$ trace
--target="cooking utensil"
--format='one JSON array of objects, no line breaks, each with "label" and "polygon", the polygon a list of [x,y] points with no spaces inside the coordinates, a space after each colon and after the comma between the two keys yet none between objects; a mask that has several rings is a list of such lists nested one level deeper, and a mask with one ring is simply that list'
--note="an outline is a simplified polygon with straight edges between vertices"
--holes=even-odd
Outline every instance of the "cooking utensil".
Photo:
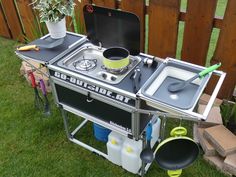
[{"label": "cooking utensil", "polygon": [[140,83],[141,77],[141,72],[140,68],[137,67],[134,71],[132,75],[131,74],[131,78],[133,81],[133,88],[135,94],[139,89],[140,87],[139,81]]},{"label": "cooking utensil", "polygon": [[140,155],[141,160],[145,163],[151,163],[153,161],[154,157],[154,155],[151,148],[151,140],[152,136],[151,138],[152,132],[152,125],[150,122],[147,127],[146,132],[147,145],[146,145],[145,149],[143,149]]},{"label": "cooking utensil", "polygon": [[217,63],[219,64],[216,64],[205,69],[199,73],[197,74],[193,77],[185,81],[171,83],[168,87],[168,91],[173,92],[178,92],[182,90],[187,86],[193,81],[198,78],[202,78],[203,77],[209,73],[213,71],[221,66],[221,63]]},{"label": "cooking utensil", "polygon": [[48,116],[51,114],[50,109],[49,101],[48,101],[46,89],[45,84],[43,80],[44,79],[40,79],[40,87],[42,91],[44,98],[45,102],[44,107],[44,113],[47,117]]},{"label": "cooking utensil", "polygon": [[35,95],[35,99],[34,104],[35,102],[35,107],[40,110],[43,110],[43,101],[39,94],[38,89],[37,91],[37,86],[35,80],[35,78],[33,72],[31,72],[29,73],[31,80],[31,84],[34,90]]},{"label": "cooking utensil", "polygon": [[168,172],[169,176],[179,176],[181,173],[181,169],[185,168],[191,165],[196,159],[198,157],[199,151],[198,145],[190,138],[185,136],[187,134],[187,130],[183,127],[180,126],[173,129],[172,130],[170,134],[172,136],[163,141],[159,144],[156,150],[156,154],[155,159],[159,166],[164,169],[169,171]]},{"label": "cooking utensil", "polygon": [[39,47],[50,49],[54,48],[60,45],[64,42],[64,38],[56,39],[54,39],[50,38],[50,40],[46,40],[40,41],[42,42],[34,45],[28,45],[20,47],[17,48],[18,51],[36,50],[37,51],[41,48]]},{"label": "cooking utensil", "polygon": [[116,69],[114,70],[122,69],[128,66],[129,64],[129,51],[124,48],[120,47],[113,47],[106,49],[103,53],[103,58],[104,56],[103,62],[104,66],[108,69]]}]

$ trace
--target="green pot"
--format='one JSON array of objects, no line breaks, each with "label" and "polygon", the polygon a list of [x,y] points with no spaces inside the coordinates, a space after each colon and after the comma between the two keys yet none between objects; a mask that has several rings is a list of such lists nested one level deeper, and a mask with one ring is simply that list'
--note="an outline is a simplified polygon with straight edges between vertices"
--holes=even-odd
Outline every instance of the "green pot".
[{"label": "green pot", "polygon": [[107,69],[116,70],[122,69],[128,66],[129,64],[129,51],[124,48],[120,47],[114,47],[106,49],[103,53],[103,58],[104,56],[103,63],[104,65]]}]

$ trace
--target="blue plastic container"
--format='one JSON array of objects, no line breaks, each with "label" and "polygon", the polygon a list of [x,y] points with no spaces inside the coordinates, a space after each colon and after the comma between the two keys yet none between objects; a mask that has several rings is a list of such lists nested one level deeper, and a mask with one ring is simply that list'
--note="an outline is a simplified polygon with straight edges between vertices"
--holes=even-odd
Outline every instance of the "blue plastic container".
[{"label": "blue plastic container", "polygon": [[108,135],[110,134],[111,130],[108,129],[101,126],[97,124],[93,123],[93,125],[94,135],[96,139],[103,142],[107,142],[108,140]]}]

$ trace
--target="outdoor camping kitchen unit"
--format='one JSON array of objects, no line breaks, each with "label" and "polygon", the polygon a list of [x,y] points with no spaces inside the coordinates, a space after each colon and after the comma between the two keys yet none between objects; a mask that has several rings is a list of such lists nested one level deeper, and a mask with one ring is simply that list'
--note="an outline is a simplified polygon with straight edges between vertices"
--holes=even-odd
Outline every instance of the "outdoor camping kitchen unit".
[{"label": "outdoor camping kitchen unit", "polygon": [[[214,91],[205,111],[202,115],[195,112],[195,108],[199,98],[211,76],[211,73],[202,79],[197,79],[185,90],[178,93],[170,93],[167,88],[168,84],[174,81],[185,80],[204,69],[204,67],[169,58],[165,60],[152,56],[140,53],[140,25],[138,17],[131,13],[89,5],[84,6],[84,15],[86,26],[87,36],[67,32],[63,44],[52,49],[41,48],[39,52],[31,51],[16,51],[17,55],[24,60],[32,59],[47,65],[49,70],[50,80],[56,104],[61,108],[66,131],[69,139],[78,144],[107,158],[107,155],[88,145],[76,139],[74,136],[79,130],[88,120],[121,134],[137,140],[143,139],[143,149],[145,146],[145,137],[144,130],[154,114],[166,117],[172,117],[196,121],[206,119],[224,79],[225,73],[218,71],[212,73],[220,77]],[[104,50],[113,47],[121,47],[126,49],[130,52],[129,63],[127,66],[120,69],[112,69],[105,67],[103,61],[104,59],[103,54]],[[66,111],[71,112],[86,119],[73,132],[69,132]],[[50,39],[49,34],[33,42],[31,44],[41,43]]]}]

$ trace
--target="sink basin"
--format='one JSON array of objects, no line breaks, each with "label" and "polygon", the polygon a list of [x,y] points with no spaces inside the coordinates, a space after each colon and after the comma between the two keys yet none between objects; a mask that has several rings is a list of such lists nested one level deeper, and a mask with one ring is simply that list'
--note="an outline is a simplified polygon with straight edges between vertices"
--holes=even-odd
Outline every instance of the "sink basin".
[{"label": "sink basin", "polygon": [[168,86],[172,83],[180,81],[187,80],[195,75],[204,69],[202,69],[194,65],[183,62],[176,60],[167,60],[167,62],[162,63],[158,69],[154,73],[150,79],[146,82],[141,91],[142,94],[152,100],[152,102],[147,102],[151,107],[159,108],[159,103],[170,106],[175,108],[187,110],[189,109],[193,109],[204,89],[210,77],[210,74],[206,75],[204,78],[200,79],[199,78],[195,80],[187,86],[182,90],[178,92],[173,93],[168,90]]}]

